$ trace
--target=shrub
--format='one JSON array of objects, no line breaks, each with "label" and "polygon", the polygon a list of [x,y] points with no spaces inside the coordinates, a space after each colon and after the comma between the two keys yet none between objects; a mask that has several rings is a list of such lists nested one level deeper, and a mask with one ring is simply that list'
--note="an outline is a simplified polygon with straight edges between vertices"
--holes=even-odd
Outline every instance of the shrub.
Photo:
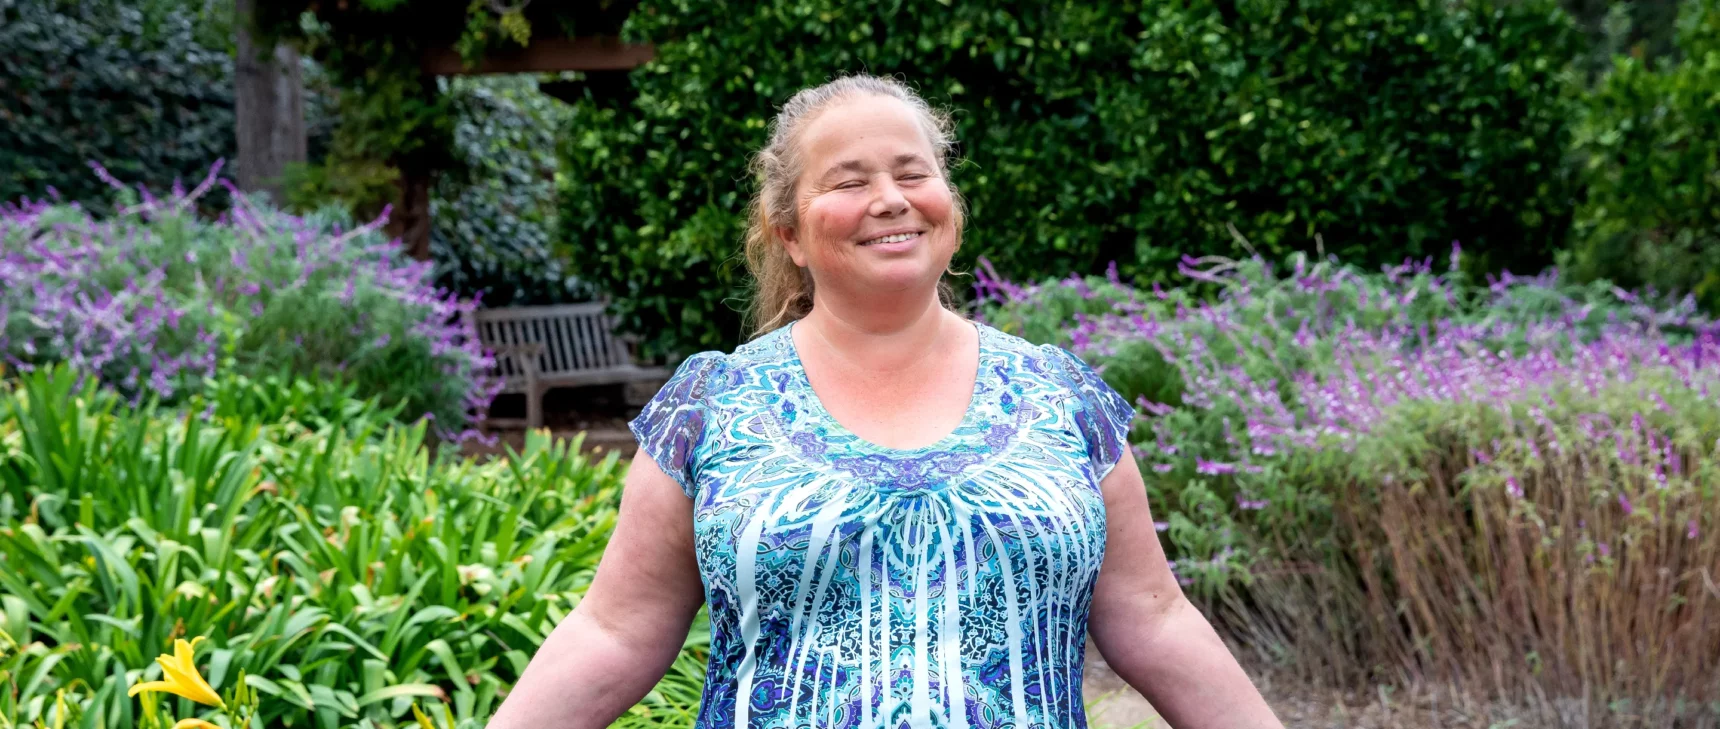
[{"label": "shrub", "polygon": [[[1532,695],[1575,701],[1604,725],[1632,722],[1607,702],[1622,698],[1646,722],[1697,709],[1665,702],[1714,700],[1720,602],[1704,585],[1701,568],[1720,556],[1712,521],[1720,456],[1719,328],[1688,303],[1670,307],[1602,284],[1575,287],[1550,273],[1533,279],[1503,277],[1484,287],[1468,284],[1459,270],[1437,276],[1427,261],[1366,275],[1353,268],[1295,257],[1279,273],[1261,261],[1185,261],[1185,274],[1220,290],[1215,302],[1202,302],[1181,289],[1144,295],[1098,280],[1023,287],[981,278],[988,319],[1002,326],[1045,326],[1034,312],[1082,287],[1113,310],[1076,316],[1054,337],[1097,365],[1108,382],[1137,401],[1144,416],[1136,449],[1176,573],[1264,655],[1334,679],[1433,677],[1506,699]],[[1670,646],[1706,646],[1671,657]]]},{"label": "shrub", "polygon": [[1577,213],[1573,245],[1562,264],[1584,279],[1609,279],[1628,287],[1646,287],[1694,295],[1709,311],[1720,312],[1720,104],[1720,1],[1690,0],[1684,4],[1679,23],[1679,45],[1685,56],[1681,63],[1652,65],[1634,57],[1620,57],[1586,102],[1586,112],[1576,134],[1576,150],[1585,161],[1586,196]]},{"label": "shrub", "polygon": [[538,90],[537,83],[529,77],[456,78],[447,83],[455,120],[454,149],[460,164],[456,170],[439,177],[431,205],[431,256],[437,262],[436,285],[469,298],[480,298],[488,306],[556,304],[591,300],[593,292],[576,277],[552,241],[556,217],[556,134],[570,120],[570,107]]},{"label": "shrub", "polygon": [[1370,265],[1438,253],[1458,238],[1479,254],[1481,267],[1531,269],[1546,263],[1569,223],[1563,166],[1570,101],[1566,68],[1579,49],[1570,20],[1548,2],[1477,3],[1272,0],[1174,3],[897,3],[881,14],[823,0],[778,0],[736,8],[678,1],[645,3],[630,16],[629,35],[656,43],[658,60],[631,74],[631,97],[585,101],[567,133],[563,222],[577,268],[614,298],[620,320],[658,352],[730,346],[737,340],[742,283],[736,256],[747,194],[746,156],[763,142],[768,118],[791,93],[842,72],[902,73],[936,103],[952,106],[966,159],[953,175],[974,212],[960,267],[984,253],[1005,276],[1037,279],[1055,270],[1094,273],[1116,260],[1125,279],[1166,280],[1183,253],[1241,255],[1225,225],[1232,222],[1271,258],[1316,247],[1316,234],[1347,260]]},{"label": "shrub", "polygon": [[488,362],[469,323],[455,317],[472,306],[427,285],[428,265],[410,261],[372,225],[343,230],[319,218],[297,218],[245,202],[217,221],[203,220],[191,208],[198,195],[215,184],[214,172],[198,189],[163,199],[128,200],[111,217],[97,218],[78,205],[24,204],[0,214],[0,352],[18,370],[58,361],[93,374],[118,391],[136,398],[146,392],[172,400],[196,390],[220,368],[255,376],[279,373],[353,383],[362,396],[399,408],[404,417],[433,416],[440,431],[454,432],[487,403],[494,385],[482,373]]},{"label": "shrub", "polygon": [[[483,463],[431,457],[423,445],[424,425],[400,426],[375,416],[351,418],[340,428],[311,429],[266,420],[235,402],[192,400],[187,409],[218,412],[208,419],[145,406],[136,410],[60,368],[35,372],[0,390],[0,672],[0,725],[134,726],[140,716],[126,688],[159,673],[149,662],[176,638],[206,635],[204,675],[226,690],[240,673],[264,701],[253,727],[412,726],[411,702],[446,700],[459,728],[481,727],[549,630],[580,601],[617,515],[622,466],[613,455],[595,463],[578,456],[578,441],[555,443],[535,433],[515,457]],[[697,705],[704,656],[697,634],[666,680],[628,721],[689,721]],[[197,707],[179,700],[175,716],[193,716]]]},{"label": "shrub", "polygon": [[[591,288],[576,277],[552,237],[556,222],[556,135],[571,115],[568,105],[540,91],[536,80],[528,76],[443,78],[439,103],[446,106],[452,159],[440,172],[431,191],[430,258],[435,261],[435,285],[490,306],[535,305],[592,300]],[[308,164],[290,166],[285,180],[287,209],[299,212],[323,211],[361,218],[376,217],[399,195],[400,171],[392,162],[376,158],[366,145],[372,141],[349,126],[331,138],[328,153]],[[359,91],[349,91],[340,100],[349,117],[376,116],[380,99]]]},{"label": "shrub", "polygon": [[[113,191],[87,173],[87,162],[100,159],[121,178],[164,190],[179,179],[195,180],[216,160],[235,156],[232,3],[215,0],[13,0],[0,4],[0,171],[0,200],[50,197],[50,193],[104,208]],[[321,140],[314,135],[324,123],[324,96],[312,90],[304,100],[314,148]]]}]

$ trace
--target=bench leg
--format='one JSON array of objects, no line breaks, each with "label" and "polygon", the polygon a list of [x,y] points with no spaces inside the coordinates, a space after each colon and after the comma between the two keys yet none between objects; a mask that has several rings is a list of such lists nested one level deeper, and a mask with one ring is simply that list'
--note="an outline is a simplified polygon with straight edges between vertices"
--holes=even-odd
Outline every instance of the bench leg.
[{"label": "bench leg", "polygon": [[527,389],[527,414],[528,428],[535,430],[543,427],[544,422],[543,399],[545,395],[544,389],[532,377]]}]

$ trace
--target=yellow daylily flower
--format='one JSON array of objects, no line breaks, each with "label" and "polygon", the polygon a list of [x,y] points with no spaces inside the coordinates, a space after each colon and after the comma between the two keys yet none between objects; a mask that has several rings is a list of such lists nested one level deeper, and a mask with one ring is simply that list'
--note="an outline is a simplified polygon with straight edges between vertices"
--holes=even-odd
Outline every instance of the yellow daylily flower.
[{"label": "yellow daylily flower", "polygon": [[140,683],[132,686],[128,692],[129,697],[147,691],[158,691],[171,693],[201,704],[226,709],[224,702],[210,685],[198,672],[193,662],[194,649],[197,642],[204,640],[201,636],[190,641],[176,638],[174,654],[158,656],[157,661],[163,670],[164,680]]},{"label": "yellow daylily flower", "polygon": [[411,710],[414,717],[415,721],[421,729],[437,729],[430,718],[421,710],[415,700],[411,705]]},{"label": "yellow daylily flower", "polygon": [[180,720],[174,724],[173,729],[223,729],[217,725],[202,719],[196,718],[187,718]]}]

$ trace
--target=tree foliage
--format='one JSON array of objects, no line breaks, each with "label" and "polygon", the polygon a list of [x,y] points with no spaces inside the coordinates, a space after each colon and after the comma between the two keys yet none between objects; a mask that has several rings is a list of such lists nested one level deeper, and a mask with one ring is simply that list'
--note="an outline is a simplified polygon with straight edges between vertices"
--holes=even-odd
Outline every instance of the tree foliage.
[{"label": "tree foliage", "polygon": [[215,159],[233,156],[232,62],[222,38],[223,19],[214,8],[183,2],[121,2],[117,0],[0,0],[0,201],[47,197],[51,188],[66,198],[97,204],[112,192],[90,171],[89,162],[99,161],[120,177],[163,191],[179,179],[197,180]]},{"label": "tree foliage", "polygon": [[1580,52],[1571,20],[1547,1],[1451,3],[1428,0],[1263,0],[951,3],[905,0],[864,8],[826,0],[780,0],[743,4],[663,0],[643,3],[629,21],[628,36],[657,44],[658,60],[633,73],[633,96],[616,102],[595,95],[582,106],[564,144],[570,172],[565,188],[564,225],[579,270],[614,297],[621,319],[659,353],[734,345],[744,282],[736,257],[747,196],[746,156],[761,144],[773,109],[795,91],[848,71],[899,74],[954,112],[965,162],[953,173],[973,212],[960,266],[983,252],[1008,276],[1097,271],[1116,260],[1126,276],[1164,278],[1183,254],[1240,253],[1227,225],[1232,224],[1270,258],[1318,245],[1365,266],[1440,253],[1460,238],[1478,266],[1532,268],[1546,262],[1568,226],[1570,194],[1562,171],[1571,105],[1569,62]]},{"label": "tree foliage", "polygon": [[432,49],[454,48],[471,64],[489,52],[523,47],[531,38],[615,32],[624,11],[613,3],[583,4],[527,2],[499,9],[497,4],[464,0],[355,0],[333,4],[316,0],[259,0],[255,20],[262,37],[292,42],[327,71],[331,85],[340,91],[339,123],[324,161],[296,172],[293,183],[300,198],[340,197],[359,218],[371,216],[395,200],[395,186],[408,177],[432,177],[463,163],[456,147],[455,100],[442,93],[437,80],[422,73],[423,56]]},{"label": "tree foliage", "polygon": [[555,248],[553,230],[556,219],[556,171],[555,138],[571,117],[569,106],[541,92],[531,77],[452,78],[447,84],[455,115],[456,171],[439,179],[432,205],[431,257],[437,262],[437,285],[465,296],[481,295],[484,306],[534,305],[590,300],[592,292],[573,275],[563,255]]},{"label": "tree foliage", "polygon": [[1693,293],[1710,311],[1720,311],[1720,0],[1688,0],[1680,16],[1678,43],[1683,62],[1657,64],[1622,55],[1589,98],[1577,138],[1577,150],[1586,162],[1586,198],[1579,209],[1573,246],[1565,261],[1580,278],[1607,278],[1627,287],[1652,286],[1664,292]]}]

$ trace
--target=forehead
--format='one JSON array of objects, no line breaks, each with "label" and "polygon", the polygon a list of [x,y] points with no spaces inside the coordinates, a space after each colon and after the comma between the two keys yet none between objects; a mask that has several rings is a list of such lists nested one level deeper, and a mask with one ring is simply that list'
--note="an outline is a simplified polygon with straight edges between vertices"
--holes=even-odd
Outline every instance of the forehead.
[{"label": "forehead", "polygon": [[867,95],[838,101],[818,114],[805,129],[800,142],[807,164],[806,171],[815,174],[846,161],[888,162],[907,154],[919,155],[929,162],[935,158],[932,146],[915,111],[906,103],[891,97]]}]

